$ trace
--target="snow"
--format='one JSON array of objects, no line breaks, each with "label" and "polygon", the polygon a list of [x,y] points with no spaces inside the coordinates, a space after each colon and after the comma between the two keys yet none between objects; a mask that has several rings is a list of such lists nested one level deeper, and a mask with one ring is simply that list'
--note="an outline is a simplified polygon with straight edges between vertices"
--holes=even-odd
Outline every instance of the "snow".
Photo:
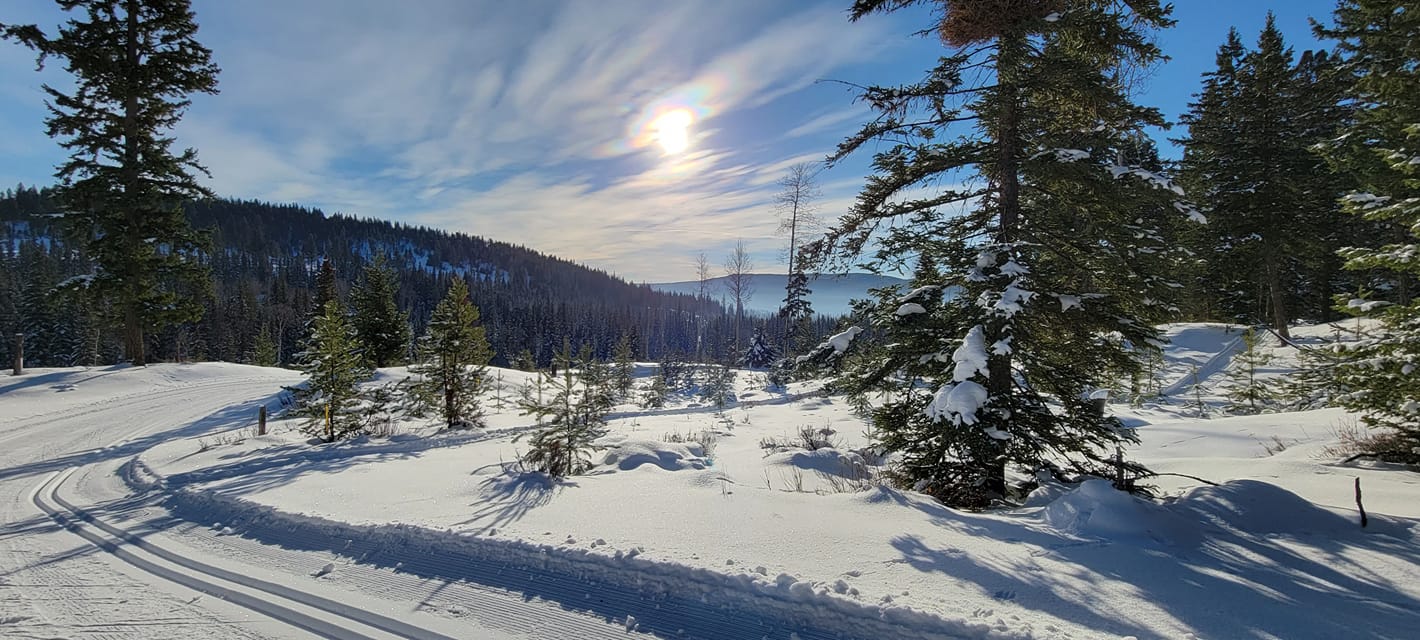
[{"label": "snow", "polygon": [[973,425],[978,421],[977,414],[990,398],[987,389],[975,381],[967,380],[941,386],[924,412],[931,418],[946,420],[958,425]]},{"label": "snow", "polygon": [[54,289],[60,289],[72,287],[85,288],[91,286],[96,276],[93,274],[82,274],[67,278],[56,285]]},{"label": "snow", "polygon": [[[1021,507],[978,514],[949,510],[926,496],[885,486],[863,422],[849,403],[808,382],[770,391],[748,371],[737,376],[736,403],[721,416],[685,397],[657,410],[618,406],[592,473],[558,482],[510,466],[534,425],[513,408],[490,409],[488,429],[450,433],[416,420],[398,424],[399,436],[310,445],[289,420],[274,417],[266,437],[250,432],[255,405],[279,406],[280,387],[299,381],[292,372],[235,365],[201,364],[33,371],[16,379],[0,379],[0,439],[9,475],[0,475],[7,523],[34,518],[24,498],[50,469],[78,466],[69,496],[107,509],[148,496],[123,516],[147,539],[207,562],[292,585],[460,637],[503,637],[476,626],[490,615],[538,622],[529,637],[625,637],[627,627],[675,638],[678,624],[688,637],[1103,638],[1268,638],[1409,637],[1420,616],[1420,513],[1415,472],[1368,463],[1343,465],[1326,452],[1353,416],[1339,409],[1201,419],[1177,396],[1108,409],[1137,431],[1143,443],[1126,453],[1157,471],[1199,476],[1218,486],[1174,475],[1151,479],[1164,500],[1145,500],[1117,492],[1103,479],[1068,486],[1047,476]],[[59,527],[16,531],[0,566],[10,584],[89,584],[103,598],[122,593],[141,621],[177,614],[195,622],[174,634],[215,637],[280,637],[283,625],[242,627],[253,615],[224,602],[146,586],[144,574],[115,574],[94,554],[65,552],[82,541]],[[1209,403],[1221,404],[1212,390],[1232,365],[1241,326],[1178,323],[1162,328],[1172,340],[1156,373],[1160,388],[1188,388],[1197,369]],[[63,637],[87,633],[85,620],[38,608],[74,595],[60,585],[11,594],[2,615],[45,617],[44,635]],[[947,419],[973,415],[986,399],[985,388],[968,378],[939,390],[931,404]],[[984,332],[959,344],[952,361],[974,367],[986,358]],[[1371,526],[1356,525],[1354,479],[1361,478]],[[1279,372],[1295,364],[1295,350],[1268,340]],[[1292,331],[1303,342],[1330,336],[1337,328],[1316,325]],[[497,369],[509,395],[531,374]],[[403,370],[381,370],[379,381],[400,379]],[[654,370],[638,366],[639,386]],[[46,566],[40,553],[64,557]]]},{"label": "snow", "polygon": [[896,310],[895,315],[899,317],[926,313],[926,308],[917,303],[904,303]]},{"label": "snow", "polygon": [[929,285],[916,288],[906,293],[897,299],[897,303],[904,304],[911,302],[924,295],[942,289],[942,287],[935,285]]},{"label": "snow", "polygon": [[1001,294],[992,307],[997,312],[1007,317],[1015,316],[1025,309],[1023,308],[1036,293],[1025,289],[1017,281],[1011,283]]},{"label": "snow", "polygon": [[1116,490],[1108,480],[1091,479],[1045,506],[1041,513],[1042,521],[1063,533],[1137,544],[1141,543],[1169,547],[1185,547],[1197,544],[1201,538],[1197,527],[1169,509]]},{"label": "snow", "polygon": [[1067,311],[1073,308],[1078,308],[1082,306],[1082,304],[1080,296],[1060,294],[1056,296],[1060,303],[1062,312]]},{"label": "snow", "polygon": [[978,374],[986,375],[988,368],[988,356],[985,349],[985,334],[982,325],[975,325],[968,331],[962,342],[952,354],[952,360],[955,364],[953,376],[953,380],[959,382],[966,380]]},{"label": "snow", "polygon": [[1392,199],[1388,196],[1379,196],[1375,194],[1363,192],[1358,192],[1345,195],[1340,199],[1345,203],[1360,207],[1363,211],[1376,208],[1386,205]]},{"label": "snow", "polygon": [[854,338],[864,330],[860,327],[854,326],[830,337],[826,342],[833,350],[837,354],[844,354],[850,346]]}]

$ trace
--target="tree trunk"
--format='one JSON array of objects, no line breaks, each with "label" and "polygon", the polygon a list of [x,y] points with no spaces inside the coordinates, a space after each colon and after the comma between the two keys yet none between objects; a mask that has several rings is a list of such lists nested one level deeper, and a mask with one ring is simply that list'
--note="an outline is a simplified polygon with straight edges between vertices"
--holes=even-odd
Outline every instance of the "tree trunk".
[{"label": "tree trunk", "polygon": [[443,382],[444,394],[446,423],[448,428],[453,428],[457,419],[455,403],[455,394],[452,380],[454,375],[451,367],[445,365],[444,378]]},{"label": "tree trunk", "polygon": [[[140,223],[135,201],[139,190],[140,175],[139,170],[140,152],[138,147],[137,122],[139,109],[138,100],[139,89],[135,84],[140,64],[139,46],[139,1],[125,0],[124,9],[126,14],[124,90],[122,127],[124,136],[122,176],[124,211],[126,226],[121,237],[129,254],[128,259],[136,261],[141,250]],[[143,294],[130,281],[121,294],[128,298],[120,302],[124,307],[124,323],[125,351],[131,363],[136,366],[146,366],[142,320],[137,297]]]},{"label": "tree trunk", "polygon": [[124,342],[125,354],[133,366],[146,366],[146,360],[143,329],[138,313],[136,301],[131,301],[125,305],[124,318]]},{"label": "tree trunk", "polygon": [[1277,260],[1271,260],[1266,268],[1267,286],[1269,293],[1271,312],[1271,323],[1278,334],[1284,338],[1290,338],[1288,329],[1289,319],[1286,307],[1285,292],[1282,285],[1281,266]]},{"label": "tree trunk", "polygon": [[[997,133],[997,166],[993,176],[999,200],[999,226],[997,242],[1004,245],[1016,241],[1020,219],[1020,193],[1019,158],[1022,146],[1019,117],[1019,92],[1012,78],[1027,43],[1023,35],[1006,34],[1001,37],[997,71],[1001,86],[999,90],[999,129]],[[988,392],[992,398],[1007,398],[1013,391],[1012,358],[1009,354],[992,354],[988,361]],[[1003,456],[984,461],[985,491],[998,496],[1004,496],[1006,492],[1006,461]],[[991,339],[1000,339],[1005,332],[1005,321],[997,321],[995,326],[989,328]],[[993,448],[999,451],[1004,446],[996,442]],[[1008,425],[999,425],[1004,431]]]}]

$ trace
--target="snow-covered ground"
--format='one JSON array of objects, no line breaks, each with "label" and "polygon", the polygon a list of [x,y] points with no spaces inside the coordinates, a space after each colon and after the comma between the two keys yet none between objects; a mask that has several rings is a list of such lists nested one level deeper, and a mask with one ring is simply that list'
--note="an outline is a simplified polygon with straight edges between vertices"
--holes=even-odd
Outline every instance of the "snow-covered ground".
[{"label": "snow-covered ground", "polygon": [[[722,414],[687,397],[656,410],[619,406],[595,471],[555,485],[512,466],[532,425],[510,402],[529,374],[498,370],[506,390],[488,400],[488,429],[446,433],[416,421],[395,425],[396,436],[310,445],[290,421],[273,421],[271,435],[254,436],[255,404],[276,404],[277,385],[294,383],[293,373],[229,365],[161,365],[139,370],[37,372],[0,387],[0,441],[34,442],[62,422],[66,437],[91,433],[52,462],[33,455],[18,474],[2,470],[7,522],[46,523],[27,495],[57,470],[80,467],[72,476],[55,477],[58,496],[205,563],[340,600],[361,597],[362,609],[453,637],[595,637],[639,631],[662,637],[717,638],[1279,638],[1412,637],[1420,612],[1420,473],[1363,464],[1339,465],[1328,449],[1353,419],[1339,409],[1223,417],[1226,370],[1240,347],[1236,326],[1172,325],[1173,342],[1156,376],[1166,397],[1111,408],[1139,431],[1143,443],[1128,453],[1157,471],[1204,478],[1217,486],[1176,475],[1151,479],[1165,499],[1143,502],[1094,481],[1075,488],[1048,483],[1018,510],[968,514],[881,484],[862,420],[840,398],[822,397],[811,384],[767,391],[759,374],[739,373],[736,402]],[[1,582],[0,619],[48,620],[22,591]],[[8,524],[0,541],[11,546],[5,581],[32,570],[14,552],[29,535]],[[1267,337],[1274,376],[1295,365],[1295,350]],[[1360,529],[1352,492],[1359,476],[1371,522]],[[127,429],[143,435],[108,449],[97,442]],[[1300,341],[1332,334],[1329,327],[1297,329]],[[68,533],[49,525],[44,534],[58,542]],[[96,428],[95,420],[121,423],[117,431]],[[402,378],[402,370],[384,370],[384,380]],[[546,630],[527,628],[530,615]]]}]

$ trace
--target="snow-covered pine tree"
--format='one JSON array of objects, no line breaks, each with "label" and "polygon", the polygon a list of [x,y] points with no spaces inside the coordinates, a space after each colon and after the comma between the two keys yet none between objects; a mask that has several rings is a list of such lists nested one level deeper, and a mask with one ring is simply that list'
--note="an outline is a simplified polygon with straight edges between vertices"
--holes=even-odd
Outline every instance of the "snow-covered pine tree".
[{"label": "snow-covered pine tree", "polygon": [[398,361],[405,352],[411,338],[407,314],[400,310],[395,299],[398,288],[398,275],[388,266],[386,258],[382,255],[363,268],[361,281],[351,290],[350,299],[353,326],[370,365],[376,368],[390,366]]},{"label": "snow-covered pine tree", "polygon": [[481,426],[483,418],[480,398],[486,383],[487,366],[493,355],[484,328],[479,323],[479,310],[471,303],[468,286],[461,278],[454,277],[445,296],[435,308],[421,346],[421,362],[410,370],[422,376],[418,395],[437,412],[449,428],[465,428]]},{"label": "snow-covered pine tree", "polygon": [[1355,122],[1335,140],[1320,147],[1334,166],[1356,178],[1359,188],[1341,199],[1344,207],[1352,213],[1389,228],[1388,244],[1374,248],[1352,247],[1340,250],[1347,269],[1387,274],[1392,305],[1356,303],[1353,310],[1383,319],[1385,331],[1357,342],[1336,372],[1342,384],[1354,390],[1338,399],[1342,405],[1362,413],[1362,422],[1373,428],[1395,431],[1394,450],[1373,452],[1398,460],[1420,463],[1420,303],[1410,295],[1408,282],[1420,275],[1420,261],[1415,260],[1420,229],[1420,90],[1420,10],[1407,10],[1391,0],[1340,0],[1330,26],[1316,25],[1317,36],[1335,40],[1343,69],[1354,79],[1348,97],[1359,106]]},{"label": "snow-covered pine tree", "polygon": [[1267,325],[1285,337],[1294,317],[1324,317],[1330,312],[1329,294],[1338,265],[1332,256],[1347,223],[1336,202],[1345,188],[1310,148],[1319,141],[1331,139],[1347,119],[1334,66],[1326,52],[1306,52],[1298,64],[1270,13],[1255,50],[1247,51],[1235,29],[1217,53],[1217,69],[1204,75],[1204,88],[1183,118],[1189,135],[1177,141],[1186,148],[1179,178],[1195,201],[1206,203],[1209,225],[1194,228],[1187,241],[1206,264],[1206,276],[1193,284],[1209,299],[1195,304],[1194,315]]},{"label": "snow-covered pine tree", "polygon": [[[1158,228],[1166,217],[1192,213],[1165,178],[1135,165],[1141,127],[1162,123],[1159,112],[1133,104],[1126,92],[1130,70],[1162,59],[1147,30],[1169,25],[1168,10],[1155,1],[1043,0],[1030,2],[981,0],[936,3],[941,19],[935,28],[951,49],[923,81],[909,86],[867,88],[861,96],[880,116],[839,146],[835,161],[867,145],[886,145],[874,156],[874,171],[852,209],[813,248],[818,256],[855,260],[878,239],[870,266],[896,268],[915,257],[925,263],[914,276],[911,291],[881,297],[869,315],[885,349],[860,368],[859,382],[887,393],[873,415],[874,427],[896,455],[899,479],[952,505],[980,509],[1005,496],[1007,464],[1036,467],[1050,461],[1078,472],[1107,474],[1115,446],[1135,437],[1114,418],[1098,414],[1087,395],[1139,369],[1139,356],[1160,343],[1154,325],[1168,314],[1171,282],[1160,275],[1173,256]],[[850,12],[853,19],[918,3],[882,0],[858,0]],[[833,338],[851,343],[856,333]]]},{"label": "snow-covered pine tree", "polygon": [[578,379],[578,371],[585,372],[596,364],[591,357],[590,349],[585,347],[577,355],[573,354],[569,345],[565,340],[563,347],[554,357],[553,367],[560,375],[540,371],[536,394],[531,387],[525,387],[519,402],[523,415],[533,415],[546,427],[534,433],[529,440],[529,449],[521,458],[524,463],[555,478],[583,473],[590,469],[594,441],[606,434],[606,415],[611,407],[608,395],[597,392],[597,385]]},{"label": "snow-covered pine tree", "polygon": [[334,299],[326,304],[325,311],[312,322],[311,333],[305,351],[298,355],[302,371],[308,378],[307,386],[294,389],[299,413],[307,417],[304,427],[305,432],[329,442],[352,435],[361,429],[360,400],[356,384],[369,376],[347,317],[339,302]]},{"label": "snow-covered pine tree", "polygon": [[778,353],[770,343],[764,332],[764,327],[756,327],[745,355],[744,364],[752,368],[766,368],[771,366],[778,357]]},{"label": "snow-covered pine tree", "polygon": [[202,299],[211,292],[210,272],[198,256],[205,248],[204,238],[190,229],[180,203],[213,195],[196,181],[196,174],[206,174],[193,149],[173,153],[171,130],[179,123],[194,93],[216,94],[218,66],[211,61],[211,51],[196,40],[197,25],[188,0],[63,0],[59,8],[82,13],[68,20],[51,38],[35,25],[0,25],[0,39],[14,39],[38,52],[41,64],[49,57],[61,59],[74,78],[73,89],[67,92],[46,84],[49,136],[58,137],[71,156],[57,168],[66,227],[83,241],[85,251],[96,267],[85,287],[123,328],[125,356],[137,366],[147,363],[147,335],[168,326],[197,320],[203,313]]},{"label": "snow-covered pine tree", "polygon": [[1261,376],[1263,368],[1273,360],[1273,355],[1266,349],[1262,338],[1253,327],[1248,327],[1241,336],[1243,349],[1233,357],[1227,373],[1226,393],[1229,400],[1228,411],[1237,414],[1256,414],[1271,408],[1278,398],[1278,390],[1272,380]]}]

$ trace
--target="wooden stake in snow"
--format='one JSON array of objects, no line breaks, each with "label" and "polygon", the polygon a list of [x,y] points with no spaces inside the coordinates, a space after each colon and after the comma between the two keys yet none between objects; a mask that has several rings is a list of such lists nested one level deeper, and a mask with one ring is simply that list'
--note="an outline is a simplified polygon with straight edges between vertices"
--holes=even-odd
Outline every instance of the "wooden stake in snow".
[{"label": "wooden stake in snow", "polygon": [[1360,515],[1360,524],[1363,529],[1368,525],[1368,519],[1362,503],[1361,479],[1356,476],[1354,485],[1355,491],[1355,499]]},{"label": "wooden stake in snow", "polygon": [[12,375],[17,376],[22,375],[23,371],[23,356],[24,334],[20,333],[15,333],[14,338],[15,343],[14,350],[13,372]]},{"label": "wooden stake in snow", "polygon": [[263,405],[259,407],[258,416],[258,430],[257,435],[261,436],[266,434],[267,430],[266,426],[267,416],[267,407]]}]

